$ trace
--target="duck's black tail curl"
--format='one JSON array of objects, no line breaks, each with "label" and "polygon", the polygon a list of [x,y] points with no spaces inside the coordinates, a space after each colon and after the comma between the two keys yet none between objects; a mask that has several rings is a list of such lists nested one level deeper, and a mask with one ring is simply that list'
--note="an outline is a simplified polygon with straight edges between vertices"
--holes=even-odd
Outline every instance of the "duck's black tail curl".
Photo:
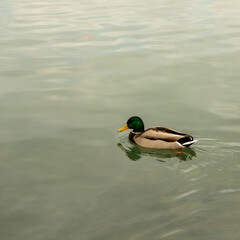
[{"label": "duck's black tail curl", "polygon": [[184,147],[188,147],[192,145],[194,143],[198,141],[199,140],[194,140],[192,136],[188,136],[183,138],[182,138],[177,141],[177,142],[183,146]]}]

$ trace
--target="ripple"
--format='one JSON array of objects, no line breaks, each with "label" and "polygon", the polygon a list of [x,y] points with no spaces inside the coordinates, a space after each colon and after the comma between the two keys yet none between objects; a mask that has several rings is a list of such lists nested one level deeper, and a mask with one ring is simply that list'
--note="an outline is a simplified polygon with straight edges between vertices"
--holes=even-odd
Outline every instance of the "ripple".
[{"label": "ripple", "polygon": [[223,189],[218,192],[225,194],[226,193],[231,193],[240,192],[240,188],[238,189]]},{"label": "ripple", "polygon": [[184,229],[177,229],[172,231],[171,231],[160,236],[159,235],[159,239],[163,239],[174,235],[184,231]]},{"label": "ripple", "polygon": [[176,197],[175,200],[178,200],[189,196],[198,192],[199,190],[200,189],[196,189],[189,191],[182,194]]}]

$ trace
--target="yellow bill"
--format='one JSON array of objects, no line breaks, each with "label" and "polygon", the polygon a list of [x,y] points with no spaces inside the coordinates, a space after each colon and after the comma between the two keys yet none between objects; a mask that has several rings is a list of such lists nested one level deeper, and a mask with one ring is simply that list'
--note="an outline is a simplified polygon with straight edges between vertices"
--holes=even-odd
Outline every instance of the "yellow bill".
[{"label": "yellow bill", "polygon": [[126,130],[130,128],[127,126],[127,123],[124,127],[120,128],[117,132],[121,132]]}]

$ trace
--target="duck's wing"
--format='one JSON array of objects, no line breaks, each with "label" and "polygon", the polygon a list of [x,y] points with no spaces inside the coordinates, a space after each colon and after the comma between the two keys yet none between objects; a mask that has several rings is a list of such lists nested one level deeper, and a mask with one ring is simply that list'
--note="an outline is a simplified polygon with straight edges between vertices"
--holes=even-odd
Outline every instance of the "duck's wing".
[{"label": "duck's wing", "polygon": [[151,140],[162,140],[168,142],[174,142],[180,139],[185,137],[189,137],[189,140],[193,140],[193,138],[189,135],[172,129],[164,127],[153,127],[146,130],[142,133],[141,132],[141,137],[144,138]]}]

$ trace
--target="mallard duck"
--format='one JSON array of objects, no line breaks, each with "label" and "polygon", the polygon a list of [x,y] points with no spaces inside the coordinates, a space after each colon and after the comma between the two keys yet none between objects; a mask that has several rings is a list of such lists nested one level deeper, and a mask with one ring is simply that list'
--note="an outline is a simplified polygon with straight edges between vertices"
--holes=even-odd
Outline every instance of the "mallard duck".
[{"label": "mallard duck", "polygon": [[146,148],[167,149],[182,149],[191,145],[198,140],[194,140],[192,136],[191,135],[176,131],[172,129],[164,127],[154,127],[144,130],[144,124],[141,118],[137,116],[132,116],[134,117],[129,118],[125,126],[119,129],[117,132],[121,132],[126,130],[129,129],[133,129],[133,130],[129,135],[129,140],[134,143],[141,146]]}]

